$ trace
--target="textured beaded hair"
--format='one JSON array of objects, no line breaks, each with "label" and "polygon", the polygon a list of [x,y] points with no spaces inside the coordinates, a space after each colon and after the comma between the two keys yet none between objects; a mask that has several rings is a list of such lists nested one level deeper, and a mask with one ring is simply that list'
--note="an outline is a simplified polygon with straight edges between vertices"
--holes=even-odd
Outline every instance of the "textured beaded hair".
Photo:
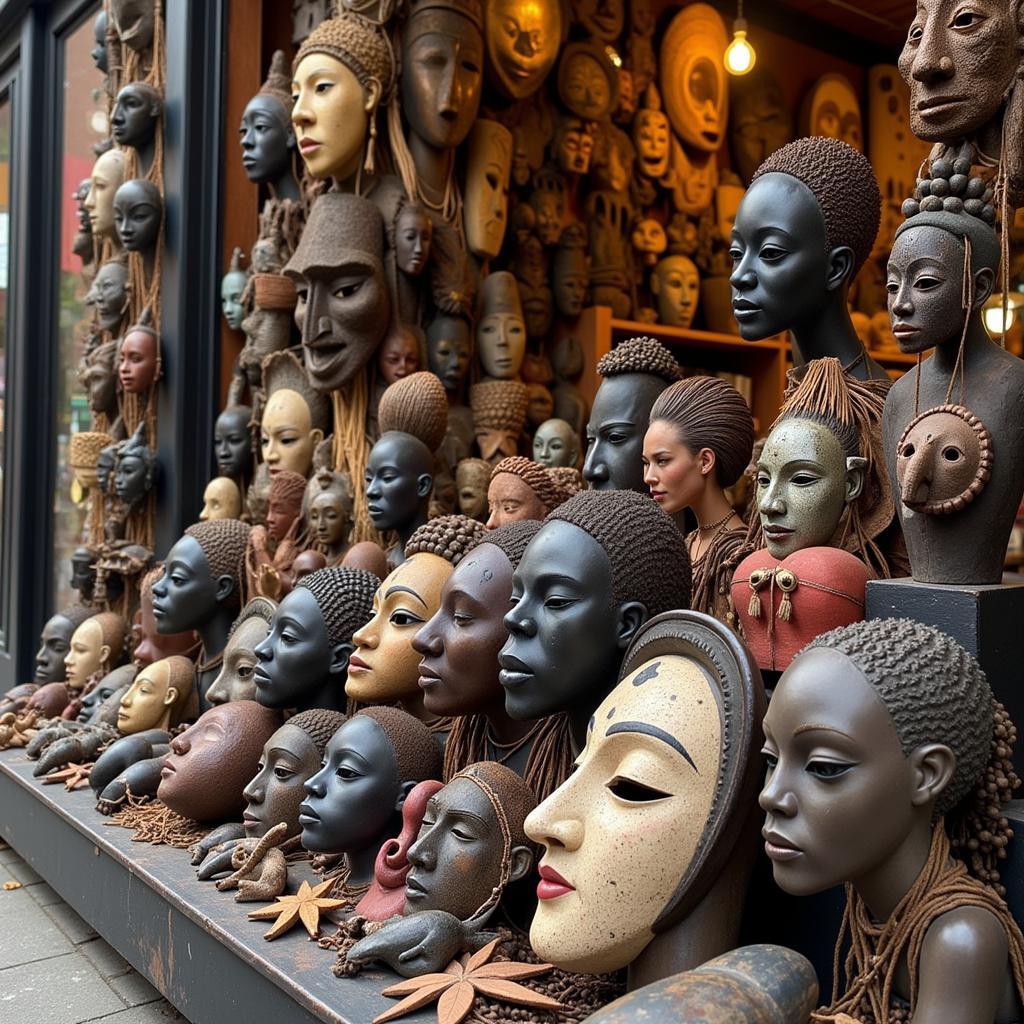
[{"label": "textured beaded hair", "polygon": [[386,735],[393,748],[400,782],[419,782],[440,778],[442,769],[440,749],[432,734],[422,722],[403,710],[387,706],[376,706],[360,710],[357,714],[372,718]]},{"label": "textured beaded hair", "polygon": [[565,501],[568,496],[565,491],[543,465],[521,456],[511,456],[503,459],[495,466],[490,476],[492,483],[499,474],[506,473],[516,476],[523,480],[545,507],[548,512],[552,511]]},{"label": "textured beaded hair", "polygon": [[652,337],[639,336],[625,340],[601,358],[597,366],[597,371],[602,378],[606,378],[626,374],[646,374],[658,377],[670,383],[677,381],[680,376],[680,368],[669,350],[661,343]]},{"label": "textured beaded hair", "polygon": [[649,496],[626,490],[586,491],[572,497],[545,519],[545,524],[555,521],[569,522],[590,535],[606,553],[612,570],[612,598],[617,605],[636,600],[643,604],[649,617],[671,610],[688,608],[691,600],[691,564],[683,539],[674,523]]},{"label": "textured beaded hair", "polygon": [[512,522],[485,533],[472,546],[471,551],[483,544],[491,544],[497,547],[506,555],[514,571],[518,566],[525,549],[542,526],[541,522],[533,520],[526,520]]},{"label": "textured beaded hair", "polygon": [[367,18],[350,11],[343,11],[337,16],[324,21],[314,29],[301,46],[293,62],[293,72],[307,54],[323,53],[337,60],[350,69],[365,90],[371,80],[377,81],[381,88],[382,100],[386,99],[392,88],[395,76],[395,60],[391,46],[382,30]]},{"label": "textured beaded hair", "polygon": [[298,512],[301,508],[308,480],[303,475],[287,470],[280,470],[271,477],[268,499],[268,503],[275,503],[284,504]]},{"label": "textured beaded hair", "polygon": [[378,427],[381,435],[391,431],[400,431],[416,437],[433,453],[437,450],[444,438],[447,428],[447,396],[440,379],[431,371],[419,371],[396,381],[385,389],[380,400],[378,410]]},{"label": "textured beaded hair", "polygon": [[842,141],[814,136],[799,139],[783,146],[768,157],[752,176],[751,187],[762,176],[769,173],[782,173],[798,179],[811,191],[819,207],[824,221],[827,246],[831,249],[842,246],[849,246],[854,252],[854,268],[848,279],[852,281],[871,253],[879,229],[881,214],[881,194],[871,166],[866,157]]},{"label": "textured beaded hair", "polygon": [[315,599],[323,617],[330,646],[350,643],[354,632],[371,619],[373,598],[381,582],[376,575],[365,570],[342,567],[331,567],[318,570],[302,578],[295,587],[309,590]]},{"label": "textured beaded hair", "polygon": [[269,626],[272,621],[276,607],[276,602],[262,596],[256,596],[249,600],[231,625],[228,636],[229,641],[244,622],[251,618],[260,618]]},{"label": "textured beaded hair", "polygon": [[405,546],[405,554],[408,559],[419,553],[427,553],[437,555],[448,561],[454,566],[458,564],[468,551],[486,535],[486,529],[481,522],[460,514],[438,516],[416,529]]},{"label": "textured beaded hair", "polygon": [[251,527],[235,519],[222,519],[196,523],[186,529],[185,534],[198,542],[206,558],[212,580],[227,574],[234,583],[234,591],[227,604],[240,606],[243,583],[245,579],[244,562]]},{"label": "textured beaded hair", "polygon": [[507,380],[487,380],[470,386],[470,403],[475,423],[479,427],[520,432],[525,424],[528,405],[528,390],[522,382]]},{"label": "textured beaded hair", "polygon": [[680,440],[695,454],[706,447],[715,453],[715,478],[722,487],[730,487],[741,477],[750,460],[754,438],[754,421],[748,405],[736,388],[717,377],[697,376],[678,381],[662,392],[652,407],[649,421],[666,420],[677,429]]},{"label": "textured beaded hair", "polygon": [[345,714],[341,712],[325,709],[310,709],[292,716],[285,724],[295,726],[304,732],[312,741],[318,753],[322,758],[327,744],[336,731],[347,721]]}]

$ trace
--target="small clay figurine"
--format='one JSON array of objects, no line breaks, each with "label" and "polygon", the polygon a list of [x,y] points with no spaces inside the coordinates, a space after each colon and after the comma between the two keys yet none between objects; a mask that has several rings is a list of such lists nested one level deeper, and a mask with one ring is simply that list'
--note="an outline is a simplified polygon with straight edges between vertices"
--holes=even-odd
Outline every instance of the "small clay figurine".
[{"label": "small clay figurine", "polygon": [[460,460],[456,469],[456,483],[459,511],[464,515],[482,522],[486,519],[488,512],[487,493],[492,467],[486,460],[474,458]]},{"label": "small clay figurine", "polygon": [[373,597],[372,614],[351,636],[356,648],[349,658],[345,691],[349,697],[360,702],[377,704],[397,702],[416,717],[427,720],[417,680],[419,655],[411,646],[412,639],[419,627],[437,611],[442,585],[469,548],[484,532],[483,525],[462,515],[437,517],[418,529],[405,547],[405,560],[383,580]]},{"label": "small clay figurine", "polygon": [[[537,954],[567,970],[599,973],[628,967],[631,989],[698,964],[735,946],[738,935],[739,914],[757,846],[755,812],[750,802],[760,777],[760,722],[766,702],[760,676],[741,642],[725,626],[697,612],[675,611],[660,616],[639,630],[627,653],[620,681],[593,714],[575,772],[527,818],[526,834],[547,847],[539,865],[538,906],[529,932]],[[665,844],[647,841],[658,834]]]},{"label": "small clay figurine", "polygon": [[519,456],[514,456],[500,461],[494,468],[491,475],[487,495],[489,515],[486,525],[489,531],[515,521],[531,520],[541,521],[568,497],[562,488],[544,466]]},{"label": "small clay figurine", "polygon": [[764,722],[766,774],[759,800],[765,816],[762,833],[776,883],[789,894],[808,895],[846,883],[846,907],[837,946],[837,965],[846,950],[844,977],[837,976],[830,1004],[818,1011],[825,1018],[891,1020],[896,1011],[914,1020],[1010,1021],[1019,1015],[1024,988],[1024,938],[1002,899],[998,866],[1009,831],[1001,809],[1019,783],[1010,761],[1016,730],[973,657],[939,630],[906,619],[884,619],[853,624],[818,637],[796,658],[777,684]]},{"label": "small clay figurine", "polygon": [[159,337],[151,324],[151,319],[148,309],[143,311],[139,323],[129,327],[120,343],[119,350],[118,378],[124,391],[131,394],[148,395],[157,378],[159,363]]},{"label": "small clay figurine", "polygon": [[[578,493],[549,515],[524,554],[514,575],[511,607],[504,620],[510,636],[499,657],[507,710],[514,719],[534,719],[561,711],[567,712],[575,750],[582,749],[591,715],[614,685],[622,654],[643,622],[663,611],[690,606],[691,568],[682,538],[671,519],[647,496],[628,491]],[[562,619],[567,606],[572,609],[571,617]]]},{"label": "small clay figurine", "polygon": [[256,646],[268,636],[276,607],[275,603],[264,597],[254,597],[243,607],[231,627],[224,651],[222,669],[207,691],[207,701],[211,706],[235,700],[256,700],[256,690],[254,674],[258,661],[255,651]]},{"label": "small clay figurine", "polygon": [[482,308],[476,331],[477,346],[482,367],[486,375],[494,379],[511,380],[518,377],[525,352],[527,333],[515,277],[509,271],[500,271],[488,275],[484,280],[482,290]]},{"label": "small clay figurine", "polygon": [[203,497],[204,504],[198,518],[201,521],[220,519],[238,519],[241,514],[241,494],[237,483],[229,477],[222,476],[212,479],[206,486]]},{"label": "small clay figurine", "polygon": [[563,36],[563,8],[559,5],[526,5],[510,0],[487,0],[484,6],[484,21],[488,71],[496,88],[509,99],[520,100],[528,98],[540,88],[554,64]]},{"label": "small clay figurine", "polygon": [[724,491],[739,480],[751,459],[754,439],[754,420],[745,400],[733,386],[719,378],[697,376],[678,381],[665,390],[654,403],[643,445],[644,480],[653,498],[669,516],[689,507],[694,513],[698,527],[685,537],[693,572],[692,609],[726,620],[730,571],[724,566],[746,537],[746,525],[731,505]]},{"label": "small clay figurine", "polygon": [[117,334],[127,309],[127,266],[123,259],[113,259],[107,261],[100,267],[86,296],[86,304],[94,307],[97,315],[100,328]]},{"label": "small clay figurine", "polygon": [[266,401],[260,425],[261,447],[264,461],[271,476],[282,469],[308,476],[316,447],[323,440],[329,421],[329,409],[326,399],[313,387],[302,366],[294,354],[288,351],[273,353],[264,360],[263,369]]},{"label": "small clay figurine", "polygon": [[568,423],[561,419],[553,418],[544,422],[537,428],[533,442],[533,457],[536,462],[548,467],[577,467],[580,460],[580,446],[579,437]]},{"label": "small clay figurine", "polygon": [[257,663],[253,677],[257,700],[268,707],[308,709],[317,707],[345,710],[345,680],[355,643],[353,633],[370,618],[372,603],[380,581],[372,574],[361,570],[344,568],[325,568],[306,576],[277,606],[268,635],[254,647]]},{"label": "small clay figurine", "polygon": [[122,734],[129,735],[153,729],[168,730],[179,723],[188,713],[190,703],[195,709],[197,701],[194,691],[195,673],[192,661],[185,657],[176,655],[153,662],[140,671],[120,701],[116,727]]},{"label": "small clay figurine", "polygon": [[185,818],[200,822],[220,822],[230,818],[236,821],[244,806],[243,789],[256,773],[261,752],[268,739],[281,725],[281,714],[251,701],[234,701],[210,709],[201,716],[196,723],[170,741],[170,751],[161,770],[157,797],[160,802]]},{"label": "small clay figurine", "polygon": [[292,102],[289,69],[284,51],[276,50],[272,56],[266,80],[258,92],[246,105],[239,130],[243,165],[250,181],[267,184],[276,198],[298,200],[299,192],[294,172],[294,159],[297,143],[291,120]]},{"label": "small clay figurine", "polygon": [[475,437],[481,456],[493,465],[503,458],[517,454],[519,437],[525,424],[528,401],[528,395],[525,385],[515,380],[491,380],[474,384],[470,390],[470,403],[473,415]]},{"label": "small clay figurine", "polygon": [[478,119],[469,135],[469,152],[467,161],[464,218],[467,242],[470,252],[482,259],[494,258],[500,252],[508,221],[508,190],[511,171],[512,147],[512,133],[497,121]]},{"label": "small clay figurine", "polygon": [[152,161],[156,131],[163,112],[163,97],[158,89],[144,82],[130,82],[118,92],[110,119],[111,136],[119,146],[135,149],[139,156],[139,170],[144,174],[149,171]]},{"label": "small clay figurine", "polygon": [[104,153],[94,163],[90,177],[91,186],[82,206],[88,211],[93,238],[99,240],[110,240],[116,247],[119,243],[115,223],[114,202],[115,194],[124,181],[125,163],[123,151],[115,148]]},{"label": "small clay figurine", "polygon": [[233,252],[229,268],[222,279],[221,289],[222,311],[229,327],[233,330],[240,330],[246,311],[242,301],[242,297],[248,283],[248,274],[241,269],[242,250],[236,247]]},{"label": "small clay figurine", "polygon": [[249,425],[252,418],[252,410],[247,406],[236,405],[225,408],[216,419],[214,430],[214,450],[217,467],[220,474],[242,484],[251,478],[253,467],[252,442]]},{"label": "small clay figurine", "polygon": [[597,371],[602,378],[586,429],[587,448],[582,475],[595,490],[631,489],[645,494],[641,453],[652,406],[660,394],[680,376],[679,367],[669,350],[653,338],[639,337],[626,340],[599,361]]},{"label": "small clay figurine", "polygon": [[33,678],[34,682],[41,685],[54,682],[63,682],[66,677],[65,658],[69,651],[72,638],[75,630],[94,614],[93,609],[80,605],[71,605],[54,614],[44,625],[40,635],[40,647],[35,656]]}]

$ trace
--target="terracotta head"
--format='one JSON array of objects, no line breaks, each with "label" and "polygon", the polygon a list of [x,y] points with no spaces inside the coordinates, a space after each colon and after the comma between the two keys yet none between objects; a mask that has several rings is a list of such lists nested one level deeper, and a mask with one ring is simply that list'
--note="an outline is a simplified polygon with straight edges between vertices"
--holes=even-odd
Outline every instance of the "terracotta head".
[{"label": "terracotta head", "polygon": [[272,479],[269,493],[266,526],[268,535],[276,541],[281,542],[289,532],[301,513],[303,499],[306,487],[306,478],[300,474],[281,469]]},{"label": "terracotta head", "polygon": [[566,495],[545,466],[519,456],[513,456],[498,463],[492,472],[488,492],[489,517],[486,525],[490,530],[513,522],[527,520],[542,520],[565,500]]},{"label": "terracotta head", "polygon": [[377,366],[384,384],[389,385],[414,373],[419,369],[420,344],[415,332],[405,325],[393,324],[381,343],[377,358]]}]

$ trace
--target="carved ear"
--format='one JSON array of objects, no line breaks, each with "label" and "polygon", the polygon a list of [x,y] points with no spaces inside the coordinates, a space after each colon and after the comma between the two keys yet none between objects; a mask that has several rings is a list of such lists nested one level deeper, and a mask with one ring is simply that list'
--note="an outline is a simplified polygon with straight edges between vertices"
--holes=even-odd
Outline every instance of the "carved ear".
[{"label": "carved ear", "polygon": [[100,648],[100,663],[105,664],[109,662],[111,653],[111,649],[109,645],[103,644]]},{"label": "carved ear", "polygon": [[429,496],[433,488],[433,478],[431,474],[420,474],[417,478],[417,493],[420,498]]},{"label": "carved ear", "polygon": [[862,493],[865,483],[867,464],[867,459],[859,457],[851,457],[846,460],[847,467],[846,480],[846,503],[854,502]]},{"label": "carved ear", "polygon": [[401,813],[405,802],[410,792],[418,784],[414,781],[401,782],[399,793],[394,806],[395,813]]},{"label": "carved ear", "polygon": [[163,706],[170,706],[174,704],[178,697],[178,690],[174,687],[168,687],[163,702]]},{"label": "carved ear", "polygon": [[990,268],[981,268],[974,276],[975,293],[974,308],[976,309],[980,307],[991,297],[995,282],[995,272]]},{"label": "carved ear", "polygon": [[511,866],[509,882],[515,882],[526,876],[533,866],[534,856],[532,851],[529,847],[520,845],[512,848],[511,853]]},{"label": "carved ear", "polygon": [[234,579],[228,574],[220,575],[216,580],[216,599],[217,603],[222,603],[226,601],[235,593],[236,587]]},{"label": "carved ear", "polygon": [[952,750],[944,744],[934,743],[923,745],[915,749],[910,756],[910,762],[914,775],[914,787],[912,802],[914,806],[924,806],[935,801],[948,786],[952,780],[956,766],[956,757]]},{"label": "carved ear", "polygon": [[355,649],[355,644],[351,643],[339,643],[332,648],[331,654],[331,658],[328,671],[332,675],[342,675],[347,673],[349,660]]},{"label": "carved ear", "polygon": [[316,428],[310,431],[310,437],[313,438],[314,444],[314,448],[323,441],[324,437],[323,430]]},{"label": "carved ear", "polygon": [[379,103],[382,93],[382,88],[381,84],[375,77],[371,77],[367,83],[366,88],[366,100],[364,104],[364,110],[368,113],[373,112]]},{"label": "carved ear", "polygon": [[626,649],[640,627],[649,617],[646,607],[639,601],[630,601],[621,605],[619,609],[619,622],[617,634],[617,646],[622,650]]},{"label": "carved ear", "polygon": [[848,246],[839,246],[831,251],[829,259],[829,269],[826,281],[827,290],[833,291],[852,280],[855,261],[853,250]]}]

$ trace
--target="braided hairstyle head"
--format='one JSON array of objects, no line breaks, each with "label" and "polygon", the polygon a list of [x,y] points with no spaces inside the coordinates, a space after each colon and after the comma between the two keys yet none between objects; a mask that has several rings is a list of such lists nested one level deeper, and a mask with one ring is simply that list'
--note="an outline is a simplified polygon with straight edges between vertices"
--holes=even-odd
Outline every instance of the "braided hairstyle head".
[{"label": "braided hairstyle head", "polygon": [[251,618],[260,618],[268,625],[268,631],[276,609],[275,601],[262,596],[256,596],[249,600],[241,610],[231,626],[228,635],[229,641],[244,622]]},{"label": "braided hairstyle head", "polygon": [[638,336],[623,341],[599,360],[596,370],[603,379],[626,374],[645,374],[658,377],[669,383],[677,381],[680,376],[680,368],[670,351],[660,342],[653,338],[645,336]]},{"label": "braided hairstyle head", "polygon": [[381,582],[373,573],[360,569],[341,567],[332,567],[318,570],[304,577],[295,587],[309,590],[316,601],[324,620],[329,644],[333,646],[351,642],[353,633],[371,619],[373,598]]},{"label": "braided hairstyle head", "polygon": [[568,496],[546,467],[522,456],[511,456],[503,459],[495,466],[489,478],[492,482],[500,473],[508,473],[522,479],[533,492],[544,506],[547,512],[551,512],[565,501]]},{"label": "braided hairstyle head", "polygon": [[287,470],[279,470],[271,479],[269,494],[269,503],[285,507],[296,516],[300,513],[307,484],[307,480],[303,475]]},{"label": "braided hairstyle head", "polygon": [[211,578],[215,580],[222,576],[229,576],[234,584],[232,595],[227,602],[231,607],[239,608],[245,575],[245,554],[250,532],[250,526],[234,519],[222,519],[196,523],[186,529],[185,534],[198,542],[207,561]]},{"label": "braided hairstyle head", "polygon": [[486,535],[486,529],[481,522],[460,514],[438,516],[416,529],[405,546],[405,558],[410,558],[419,553],[433,554],[442,557],[456,567],[468,551]]},{"label": "braided hairstyle head", "polygon": [[297,727],[309,737],[317,751],[318,755],[322,757],[328,742],[346,720],[346,716],[342,713],[337,711],[317,708],[303,711],[293,716],[287,720],[286,724]]},{"label": "braided hairstyle head", "polygon": [[427,727],[418,719],[399,708],[387,706],[375,706],[359,710],[357,714],[372,718],[382,730],[392,745],[400,782],[419,782],[440,778],[442,770],[440,748]]},{"label": "braided hairstyle head", "polygon": [[398,380],[388,386],[381,396],[378,409],[378,426],[381,435],[391,431],[397,431],[409,434],[419,439],[432,452],[436,451],[444,439],[447,428],[447,399],[443,384],[435,374],[429,371],[419,371]]},{"label": "braided hairstyle head", "polygon": [[656,400],[650,414],[650,424],[663,419],[676,427],[681,442],[695,454],[706,447],[715,453],[715,478],[722,487],[732,486],[742,475],[750,459],[754,438],[754,421],[747,403],[734,386],[716,377],[699,376],[683,379],[669,386]]},{"label": "braided hairstyle head", "polygon": [[472,546],[471,550],[483,544],[491,544],[497,547],[505,554],[514,571],[517,567],[527,546],[542,526],[541,522],[534,520],[523,520],[509,523],[490,531],[485,532]]},{"label": "braided hairstyle head", "polygon": [[1004,854],[1010,832],[1001,808],[1019,784],[1011,759],[1016,730],[1003,707],[995,700],[984,673],[977,661],[950,637],[934,628],[908,619],[881,619],[855,623],[820,635],[804,649],[827,648],[847,656],[887,708],[905,755],[930,742],[948,745],[955,757],[955,771],[948,787],[936,798],[935,817],[945,817],[953,848],[978,878],[998,887],[999,875],[994,862]]}]

